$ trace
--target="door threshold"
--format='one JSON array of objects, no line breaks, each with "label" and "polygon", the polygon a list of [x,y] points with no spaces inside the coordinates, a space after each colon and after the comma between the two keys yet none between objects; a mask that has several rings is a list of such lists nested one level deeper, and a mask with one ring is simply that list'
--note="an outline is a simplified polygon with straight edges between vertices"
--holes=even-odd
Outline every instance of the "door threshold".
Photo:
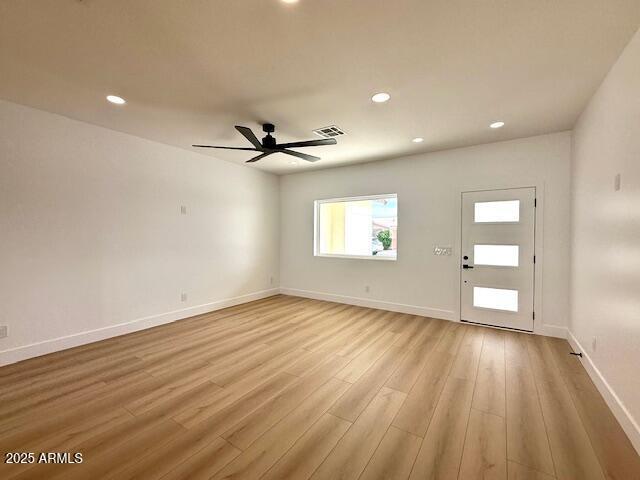
[{"label": "door threshold", "polygon": [[488,324],[461,319],[460,322],[476,325],[480,326],[493,328],[497,329],[504,330],[519,332],[533,334],[533,330],[527,330],[514,328],[510,327],[506,327],[489,324]]}]

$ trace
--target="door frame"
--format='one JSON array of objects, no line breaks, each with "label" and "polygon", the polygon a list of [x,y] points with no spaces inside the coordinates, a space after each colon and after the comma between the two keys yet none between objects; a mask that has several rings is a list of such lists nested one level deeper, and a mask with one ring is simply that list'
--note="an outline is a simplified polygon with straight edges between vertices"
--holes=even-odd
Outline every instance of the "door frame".
[{"label": "door frame", "polygon": [[[543,211],[544,185],[533,185],[507,186],[498,186],[491,188],[464,189],[459,192],[458,201],[457,244],[457,256],[456,260],[458,269],[457,296],[458,300],[457,305],[458,312],[456,318],[457,322],[531,334],[549,335],[544,332],[544,324],[542,312],[543,303],[542,298],[542,275],[544,258],[542,249],[543,231]],[[533,319],[533,331],[515,329],[511,328],[473,322],[462,320],[462,256],[462,250],[463,194],[472,193],[511,190],[521,189],[524,188],[533,188],[535,192],[534,233],[534,250],[535,260],[533,274],[533,303],[535,315]]]}]

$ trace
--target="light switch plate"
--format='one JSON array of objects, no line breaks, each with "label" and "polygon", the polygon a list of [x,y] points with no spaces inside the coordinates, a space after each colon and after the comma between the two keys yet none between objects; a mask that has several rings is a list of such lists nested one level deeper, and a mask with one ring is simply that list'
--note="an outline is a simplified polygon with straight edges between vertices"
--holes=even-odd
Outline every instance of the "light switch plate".
[{"label": "light switch plate", "polygon": [[448,246],[434,246],[433,254],[439,256],[451,256],[452,252],[452,247]]},{"label": "light switch plate", "polygon": [[8,336],[8,327],[6,326],[0,326],[0,338],[4,338]]}]

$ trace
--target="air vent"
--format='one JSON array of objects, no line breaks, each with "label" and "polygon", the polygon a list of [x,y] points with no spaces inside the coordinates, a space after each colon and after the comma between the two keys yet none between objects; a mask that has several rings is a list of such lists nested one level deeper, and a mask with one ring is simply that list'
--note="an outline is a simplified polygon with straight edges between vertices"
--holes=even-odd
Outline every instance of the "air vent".
[{"label": "air vent", "polygon": [[326,138],[332,138],[344,135],[346,133],[336,126],[330,126],[321,128],[313,130],[312,132],[321,137]]}]

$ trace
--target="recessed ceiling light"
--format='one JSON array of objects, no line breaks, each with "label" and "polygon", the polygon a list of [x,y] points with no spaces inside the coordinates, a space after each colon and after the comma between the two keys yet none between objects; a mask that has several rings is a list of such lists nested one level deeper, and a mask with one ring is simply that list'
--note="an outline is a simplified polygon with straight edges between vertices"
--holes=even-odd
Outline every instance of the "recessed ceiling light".
[{"label": "recessed ceiling light", "polygon": [[122,105],[126,103],[126,101],[121,97],[113,95],[108,95],[106,98],[109,102],[120,105]]},{"label": "recessed ceiling light", "polygon": [[299,1],[297,0],[280,0],[284,3],[291,4],[297,3]]},{"label": "recessed ceiling light", "polygon": [[490,124],[490,128],[495,129],[497,129],[503,127],[505,124],[505,122],[499,121],[495,122]]},{"label": "recessed ceiling light", "polygon": [[377,93],[371,97],[371,100],[376,103],[382,103],[386,102],[390,99],[390,95],[388,93],[380,92],[382,93]]},{"label": "recessed ceiling light", "polygon": [[298,165],[298,162],[296,161],[289,161],[289,163],[288,161],[289,165],[296,166]]},{"label": "recessed ceiling light", "polygon": [[417,143],[421,143],[425,140],[421,137],[417,137],[412,139],[412,142]]}]

